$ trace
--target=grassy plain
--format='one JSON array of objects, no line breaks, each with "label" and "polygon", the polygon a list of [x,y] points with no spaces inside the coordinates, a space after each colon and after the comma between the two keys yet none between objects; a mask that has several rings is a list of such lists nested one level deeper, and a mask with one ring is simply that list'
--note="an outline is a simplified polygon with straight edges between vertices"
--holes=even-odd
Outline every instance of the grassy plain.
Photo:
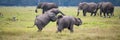
[{"label": "grassy plain", "polygon": [[[35,8],[34,6],[22,7],[18,7],[14,6],[10,7],[1,6],[0,9],[0,13],[4,14],[2,15],[4,16],[0,16],[0,40],[120,40],[120,17],[119,19],[120,15],[120,7],[115,7],[115,11],[114,14],[116,15],[110,18],[104,18],[99,16],[99,12],[98,11],[97,16],[90,16],[90,13],[87,13],[87,15],[85,18],[82,14],[82,11],[81,11],[79,16],[76,16],[77,11],[77,7],[60,7],[59,9],[65,14],[69,16],[71,16],[78,17],[82,19],[83,23],[81,26],[74,26],[74,33],[70,33],[70,31],[66,29],[64,30],[60,33],[56,33],[57,27],[56,22],[51,22],[41,31],[43,32],[37,32],[38,28],[37,30],[37,27],[29,28],[26,27],[31,27],[34,23],[35,16],[41,14],[41,9],[38,10],[38,13],[36,13],[34,12]],[[17,21],[12,21],[12,17],[16,17],[17,19]]]}]

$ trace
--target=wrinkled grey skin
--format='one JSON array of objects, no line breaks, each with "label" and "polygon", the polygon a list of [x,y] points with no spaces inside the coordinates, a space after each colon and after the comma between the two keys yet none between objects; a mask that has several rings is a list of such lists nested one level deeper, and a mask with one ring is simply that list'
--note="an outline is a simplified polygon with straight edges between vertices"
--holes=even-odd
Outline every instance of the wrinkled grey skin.
[{"label": "wrinkled grey skin", "polygon": [[[57,17],[56,17],[58,13],[61,13],[58,9],[54,8],[49,10],[43,14],[37,16],[35,20],[35,24],[33,25],[36,25],[38,29],[38,31],[41,31],[51,20],[52,22],[56,21]],[[62,13],[62,15],[63,15],[63,14]]]},{"label": "wrinkled grey skin", "polygon": [[[98,9],[100,9],[100,15],[102,18],[102,12],[104,15],[105,18],[106,16],[106,15],[110,17],[110,16],[114,16],[113,11],[114,13],[114,7],[112,3],[110,2],[101,2],[99,3],[98,4]],[[110,14],[110,15],[109,16],[109,14]]]},{"label": "wrinkled grey skin", "polygon": [[91,13],[91,16],[94,14],[95,17],[98,9],[97,8],[97,4],[93,2],[89,3],[83,2],[84,3],[79,3],[78,8],[77,17],[79,14],[79,10],[83,10],[83,16],[87,16],[86,15],[87,12]]},{"label": "wrinkled grey skin", "polygon": [[59,8],[57,7],[59,6],[54,3],[42,2],[44,3],[39,3],[35,10],[36,14],[37,13],[37,9],[42,9],[42,13],[45,14],[43,13],[53,8]]},{"label": "wrinkled grey skin", "polygon": [[60,16],[62,15],[58,16],[57,24],[58,28],[57,29],[57,33],[62,31],[64,28],[67,28],[71,31],[69,32],[73,32],[73,25],[77,25],[78,26],[82,24],[82,22],[80,18],[76,18],[71,16]]}]

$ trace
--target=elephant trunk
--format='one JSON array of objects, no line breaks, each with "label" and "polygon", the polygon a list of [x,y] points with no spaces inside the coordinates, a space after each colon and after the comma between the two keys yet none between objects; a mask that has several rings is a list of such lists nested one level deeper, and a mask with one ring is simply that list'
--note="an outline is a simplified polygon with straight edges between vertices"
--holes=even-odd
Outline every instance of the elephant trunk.
[{"label": "elephant trunk", "polygon": [[58,12],[65,16],[65,14],[60,11]]},{"label": "elephant trunk", "polygon": [[36,14],[37,12],[37,7],[35,10]]},{"label": "elephant trunk", "polygon": [[79,10],[78,8],[77,17],[79,14]]},{"label": "elephant trunk", "polygon": [[41,8],[38,6],[40,5],[38,5],[35,10],[36,14],[38,12],[37,9]]},{"label": "elephant trunk", "polygon": [[99,8],[97,8],[95,12],[96,14]]}]

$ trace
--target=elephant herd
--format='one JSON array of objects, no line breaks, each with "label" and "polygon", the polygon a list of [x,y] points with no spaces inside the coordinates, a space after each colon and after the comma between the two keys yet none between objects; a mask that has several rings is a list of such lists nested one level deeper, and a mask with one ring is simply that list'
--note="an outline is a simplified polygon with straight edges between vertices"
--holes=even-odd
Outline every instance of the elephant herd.
[{"label": "elephant herd", "polygon": [[[42,30],[50,21],[54,22],[57,21],[56,24],[58,27],[57,26],[57,31],[55,32],[60,32],[65,28],[69,28],[67,29],[71,31],[69,32],[73,32],[73,25],[80,26],[78,25],[82,25],[82,20],[79,18],[78,18],[71,16],[67,16],[58,9],[58,5],[57,5],[54,3],[43,2],[43,3],[38,4],[38,5],[35,10],[36,14],[38,12],[37,9],[42,9],[42,14],[41,14],[37,16],[36,17],[34,23],[34,25],[36,25],[38,29],[38,31],[42,31]],[[107,17],[108,15],[109,17],[115,15],[113,14],[114,10],[114,7],[112,3],[108,2],[101,2],[97,4],[98,3],[90,2],[92,3],[82,2],[84,3],[80,3],[78,6],[78,9],[77,16],[78,16],[80,11],[79,10],[83,10],[83,16],[87,16],[86,15],[87,12],[91,13],[91,16],[94,14],[95,17],[98,10],[99,8],[100,10],[100,15],[101,17],[103,12],[105,18],[107,13]],[[57,13],[58,14],[60,13],[63,15],[59,15],[57,17]]]},{"label": "elephant herd", "polygon": [[81,2],[83,3],[79,3],[78,8],[77,17],[79,14],[79,10],[83,10],[83,16],[87,16],[86,15],[87,12],[91,13],[91,16],[94,14],[95,17],[98,10],[99,8],[100,10],[100,15],[102,18],[102,12],[104,15],[104,17],[109,16],[109,17],[114,16],[113,11],[114,13],[114,7],[112,3],[110,2],[103,2],[97,3],[91,2],[89,3],[85,2]]}]

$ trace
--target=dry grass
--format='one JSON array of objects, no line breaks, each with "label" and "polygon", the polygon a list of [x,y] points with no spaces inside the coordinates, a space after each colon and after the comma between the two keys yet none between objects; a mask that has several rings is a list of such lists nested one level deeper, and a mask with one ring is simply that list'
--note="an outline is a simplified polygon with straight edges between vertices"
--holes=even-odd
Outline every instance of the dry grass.
[{"label": "dry grass", "polygon": [[[61,32],[63,33],[55,33],[57,29],[56,24],[55,22],[51,22],[41,31],[43,32],[37,32],[37,28],[36,27],[32,28],[26,28],[31,26],[33,25],[35,16],[41,13],[41,10],[39,10],[39,13],[35,14],[34,9],[35,11],[35,7],[13,7],[15,6],[11,7],[6,7],[2,6],[4,7],[0,7],[0,13],[4,14],[3,15],[3,17],[0,17],[0,40],[120,40],[120,20],[119,18],[120,14],[120,10],[119,12],[120,7],[116,7],[115,10],[114,15],[115,13],[115,16],[111,18],[105,18],[97,16],[100,14],[96,14],[98,15],[94,17],[95,16],[90,16],[89,12],[88,14],[87,12],[87,16],[85,17],[82,16],[82,12],[81,11],[79,16],[76,16],[77,7],[60,7],[59,9],[64,13],[67,15],[70,15],[76,17],[80,17],[82,19],[83,23],[82,25],[78,27],[76,25],[74,28],[74,33],[70,33],[70,31],[66,29]],[[16,16],[18,20],[16,21],[11,21],[10,19],[14,16]]]}]

